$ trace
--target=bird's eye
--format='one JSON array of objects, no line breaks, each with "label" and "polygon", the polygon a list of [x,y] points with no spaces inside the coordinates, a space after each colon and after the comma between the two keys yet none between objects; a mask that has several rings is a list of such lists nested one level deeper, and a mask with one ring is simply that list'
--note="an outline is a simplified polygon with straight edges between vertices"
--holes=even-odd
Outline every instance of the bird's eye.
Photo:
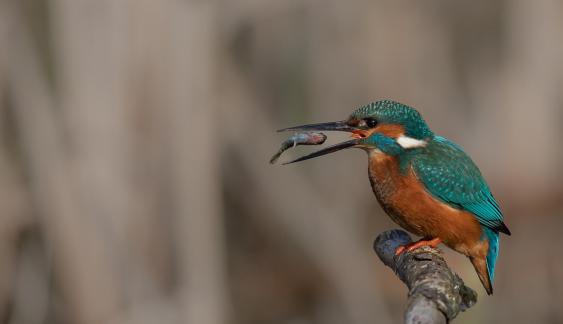
[{"label": "bird's eye", "polygon": [[365,125],[367,125],[368,126],[366,127],[373,128],[377,126],[377,120],[373,118],[368,118],[364,119]]}]

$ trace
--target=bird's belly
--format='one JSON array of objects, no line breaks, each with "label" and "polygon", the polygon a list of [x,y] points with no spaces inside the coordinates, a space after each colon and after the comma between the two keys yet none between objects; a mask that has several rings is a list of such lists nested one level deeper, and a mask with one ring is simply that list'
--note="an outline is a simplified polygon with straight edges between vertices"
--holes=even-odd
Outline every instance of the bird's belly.
[{"label": "bird's belly", "polygon": [[477,220],[471,213],[451,207],[435,198],[425,189],[412,170],[408,170],[405,174],[401,174],[396,159],[388,156],[370,158],[369,173],[373,191],[382,207],[394,222],[413,234],[429,238],[439,238],[447,245],[461,253],[467,254],[471,247],[478,243],[482,235],[482,230]]}]

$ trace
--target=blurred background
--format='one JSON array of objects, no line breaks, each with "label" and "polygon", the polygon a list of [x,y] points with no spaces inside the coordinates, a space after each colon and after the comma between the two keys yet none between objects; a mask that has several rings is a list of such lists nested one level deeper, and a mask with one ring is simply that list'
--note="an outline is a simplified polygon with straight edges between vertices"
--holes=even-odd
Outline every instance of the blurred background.
[{"label": "blurred background", "polygon": [[[275,129],[300,124],[344,119],[354,108],[385,97],[418,107],[434,131],[461,144],[481,167],[504,211],[512,237],[503,236],[494,296],[487,298],[468,259],[446,250],[447,261],[481,297],[476,307],[460,315],[456,323],[563,323],[563,170],[563,131],[563,2],[555,0],[431,1],[379,0],[375,1],[147,0],[0,0],[0,322],[5,323],[165,323],[231,324],[400,323],[408,290],[372,252],[372,241],[381,231],[397,227],[381,210],[370,190],[365,153],[355,149],[291,166],[272,166],[267,162],[287,134],[276,134]],[[308,151],[297,148],[284,157],[291,158]],[[343,135],[334,134],[328,142],[339,142]]]}]

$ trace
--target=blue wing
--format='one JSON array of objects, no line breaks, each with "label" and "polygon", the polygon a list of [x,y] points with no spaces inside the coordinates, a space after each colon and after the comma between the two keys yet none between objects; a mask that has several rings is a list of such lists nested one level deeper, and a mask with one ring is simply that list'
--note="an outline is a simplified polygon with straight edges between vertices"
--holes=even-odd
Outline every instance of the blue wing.
[{"label": "blue wing", "polygon": [[491,229],[495,232],[502,232],[510,235],[510,232],[504,223],[502,213],[488,186],[478,168],[470,158],[459,146],[443,137],[435,136],[426,148],[414,155],[410,161],[418,178],[422,181],[426,188],[432,195],[456,208],[466,210],[474,214],[477,218],[481,225]]}]

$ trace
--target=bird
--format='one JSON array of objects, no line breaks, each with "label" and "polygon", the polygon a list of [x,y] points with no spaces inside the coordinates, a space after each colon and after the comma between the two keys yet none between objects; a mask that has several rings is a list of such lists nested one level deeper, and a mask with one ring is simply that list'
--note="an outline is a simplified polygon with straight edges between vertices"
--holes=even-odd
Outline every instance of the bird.
[{"label": "bird", "polygon": [[425,246],[437,247],[441,243],[469,258],[487,294],[492,296],[496,265],[500,246],[500,233],[512,235],[503,219],[503,214],[479,168],[469,156],[458,144],[433,132],[416,108],[391,100],[380,100],[360,107],[351,113],[347,119],[340,121],[304,125],[286,128],[278,131],[341,131],[351,133],[352,139],[333,145],[285,163],[289,164],[307,160],[345,149],[358,148],[367,152],[369,180],[374,194],[385,213],[402,228],[422,238],[418,241],[397,248],[396,255]]}]

